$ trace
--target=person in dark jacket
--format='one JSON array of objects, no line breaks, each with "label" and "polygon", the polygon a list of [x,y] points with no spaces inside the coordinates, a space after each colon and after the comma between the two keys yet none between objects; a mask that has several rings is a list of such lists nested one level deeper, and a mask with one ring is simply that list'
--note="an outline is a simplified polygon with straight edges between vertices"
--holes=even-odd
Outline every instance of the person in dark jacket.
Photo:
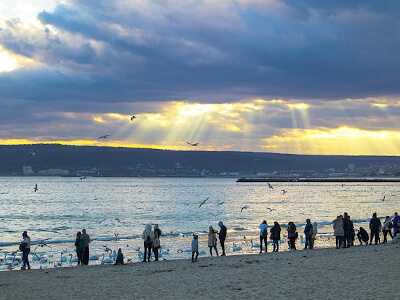
[{"label": "person in dark jacket", "polygon": [[117,256],[116,260],[115,265],[123,265],[124,263],[123,261],[124,257],[122,251],[121,247],[120,249],[119,247]]},{"label": "person in dark jacket", "polygon": [[220,244],[222,249],[222,255],[220,256],[225,256],[225,244],[224,244],[226,239],[227,233],[227,228],[223,223],[221,220],[218,224],[220,228],[219,235]]},{"label": "person in dark jacket", "polygon": [[86,229],[82,229],[82,236],[84,240],[85,244],[85,249],[83,257],[83,263],[84,265],[88,265],[89,261],[89,252],[90,236],[86,233]]},{"label": "person in dark jacket", "polygon": [[379,233],[381,226],[381,222],[379,218],[377,218],[377,216],[376,211],[371,218],[369,226],[371,231],[370,242],[369,244],[371,245],[372,243],[373,237],[375,237],[375,245],[379,244],[378,243],[379,237]]},{"label": "person in dark jacket", "polygon": [[351,225],[349,217],[347,213],[348,212],[344,212],[343,217],[343,228],[344,232],[343,243],[343,248],[350,248],[350,243],[351,245],[350,239]]},{"label": "person in dark jacket", "polygon": [[296,240],[298,236],[297,231],[297,229],[294,223],[289,221],[287,229],[288,233],[289,243],[289,251],[297,250],[296,249],[296,245],[295,247]]},{"label": "person in dark jacket", "polygon": [[77,256],[78,258],[78,265],[82,265],[83,263],[83,257],[85,249],[85,242],[84,240],[81,232],[78,232],[77,234],[75,243]]},{"label": "person in dark jacket", "polygon": [[359,232],[358,230],[357,236],[361,245],[362,245],[363,241],[367,246],[368,244],[369,236],[366,230],[362,227],[360,227]]},{"label": "person in dark jacket", "polygon": [[279,248],[279,244],[280,238],[281,228],[278,222],[276,221],[275,221],[273,226],[270,231],[270,238],[272,239],[273,243],[273,252],[278,252]]},{"label": "person in dark jacket", "polygon": [[304,231],[305,237],[305,248],[303,249],[307,249],[308,246],[310,250],[313,248],[312,243],[312,241],[313,227],[310,220],[311,219],[306,219],[306,223]]},{"label": "person in dark jacket", "polygon": [[154,234],[155,236],[153,244],[153,252],[155,257],[155,261],[158,261],[159,259],[159,250],[161,247],[160,242],[160,238],[162,233],[160,229],[158,224],[155,224],[154,227]]}]

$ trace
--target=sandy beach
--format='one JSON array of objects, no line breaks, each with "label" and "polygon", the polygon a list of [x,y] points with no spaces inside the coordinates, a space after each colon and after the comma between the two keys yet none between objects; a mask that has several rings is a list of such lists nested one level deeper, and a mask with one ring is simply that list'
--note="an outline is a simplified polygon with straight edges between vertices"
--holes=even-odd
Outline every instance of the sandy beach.
[{"label": "sandy beach", "polygon": [[399,264],[400,245],[393,244],[358,246],[347,249],[320,249],[249,255],[232,255],[224,257],[211,257],[201,258],[196,264],[188,260],[175,260],[145,263],[134,263],[121,266],[108,265],[15,271],[0,272],[0,299],[18,299],[22,297],[30,299],[152,299],[200,299],[211,298],[222,299],[226,298],[237,299],[264,299],[268,298],[279,299],[336,299],[340,297],[355,299],[369,299],[384,295],[394,295],[399,280],[397,276],[393,276],[393,268]]}]

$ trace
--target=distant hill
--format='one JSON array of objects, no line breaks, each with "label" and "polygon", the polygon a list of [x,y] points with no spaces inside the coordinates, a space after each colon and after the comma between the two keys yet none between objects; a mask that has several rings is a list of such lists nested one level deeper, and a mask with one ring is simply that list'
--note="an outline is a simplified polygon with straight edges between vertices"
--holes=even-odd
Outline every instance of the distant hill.
[{"label": "distant hill", "polygon": [[[0,175],[4,176],[13,175],[22,175],[23,166],[31,166],[36,175],[39,170],[54,169],[61,169],[68,170],[71,175],[82,174],[106,176],[163,176],[185,175],[189,176],[208,175],[217,175],[223,172],[238,172],[242,175],[273,172],[275,171],[279,174],[287,174],[297,172],[323,172],[329,169],[333,169],[337,172],[342,172],[351,164],[367,173],[361,175],[369,175],[368,172],[378,172],[379,168],[384,168],[398,170],[399,157],[389,156],[343,156],[301,155],[251,152],[217,151],[180,151],[128,148],[81,146],[68,146],[56,144],[38,144],[34,145],[0,145]],[[35,155],[27,154],[35,150]]]}]

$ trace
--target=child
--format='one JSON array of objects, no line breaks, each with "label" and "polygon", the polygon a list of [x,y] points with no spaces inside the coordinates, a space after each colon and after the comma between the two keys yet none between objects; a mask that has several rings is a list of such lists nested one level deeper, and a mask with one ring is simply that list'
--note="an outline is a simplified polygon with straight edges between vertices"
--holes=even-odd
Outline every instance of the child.
[{"label": "child", "polygon": [[[198,261],[198,257],[199,253],[198,248],[198,235],[193,235],[193,238],[191,246],[192,257],[192,261],[193,263]],[[196,253],[196,258],[195,256]]]},{"label": "child", "polygon": [[115,265],[122,265],[124,264],[123,259],[123,255],[121,247],[120,249],[119,247],[118,252],[116,260]]}]

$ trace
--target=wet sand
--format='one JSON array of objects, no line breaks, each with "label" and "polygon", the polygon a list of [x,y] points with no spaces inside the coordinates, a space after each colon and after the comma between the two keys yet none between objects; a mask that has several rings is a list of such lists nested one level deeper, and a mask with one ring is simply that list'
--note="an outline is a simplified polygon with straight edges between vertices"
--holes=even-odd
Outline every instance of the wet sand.
[{"label": "wet sand", "polygon": [[198,263],[191,263],[190,259],[127,264],[123,266],[105,265],[0,272],[0,299],[159,299],[226,299],[336,299],[340,298],[353,299],[370,299],[384,296],[392,298],[395,294],[399,279],[392,275],[399,264],[400,244],[386,244],[374,246],[356,246],[349,249],[320,249],[249,255],[229,255],[225,257],[212,257],[200,258]]}]

